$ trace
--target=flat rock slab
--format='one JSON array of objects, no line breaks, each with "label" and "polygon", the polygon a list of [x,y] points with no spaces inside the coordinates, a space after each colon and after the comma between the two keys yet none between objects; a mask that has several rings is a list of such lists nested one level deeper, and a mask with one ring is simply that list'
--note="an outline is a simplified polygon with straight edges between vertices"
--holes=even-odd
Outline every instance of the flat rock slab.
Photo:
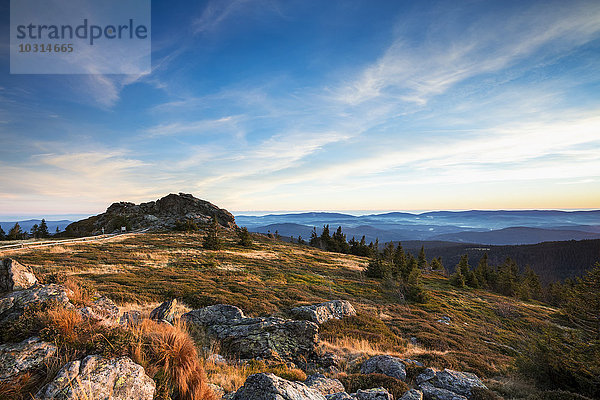
[{"label": "flat rock slab", "polygon": [[279,357],[291,361],[303,357],[310,357],[315,354],[318,338],[318,325],[313,322],[290,320],[275,317],[253,318],[246,318],[238,307],[226,305],[216,305],[192,311],[183,315],[182,320],[203,327],[210,336],[220,341],[225,349],[241,358],[266,358]]},{"label": "flat rock slab", "polygon": [[355,397],[358,400],[393,400],[393,396],[384,388],[371,388],[373,389],[359,390],[356,392]]},{"label": "flat rock slab", "polygon": [[69,300],[68,296],[73,294],[70,290],[61,285],[51,284],[47,285],[36,285],[28,289],[8,293],[0,298],[0,326],[13,321],[23,314],[23,313],[28,306],[52,301],[65,306],[73,307]]},{"label": "flat rock slab", "polygon": [[107,359],[97,355],[91,355],[80,361],[74,361],[67,364],[60,370],[55,378],[38,392],[36,398],[42,400],[75,400],[91,398],[95,400],[152,400],[155,392],[155,382],[145,374],[144,369],[127,357]]},{"label": "flat rock slab", "polygon": [[479,378],[474,373],[463,372],[447,369],[439,371],[428,368],[425,372],[417,377],[417,382],[423,390],[424,396],[426,399],[430,396],[431,388],[424,389],[426,385],[436,388],[452,392],[459,396],[469,398],[471,397],[473,388],[487,388]]},{"label": "flat rock slab", "polygon": [[41,341],[38,337],[33,337],[18,343],[0,344],[0,382],[5,381],[9,381],[24,373],[40,369],[44,367],[46,361],[56,353],[57,349],[53,344]]},{"label": "flat rock slab", "polygon": [[303,383],[310,388],[317,390],[324,395],[328,395],[343,392],[345,392],[345,389],[343,385],[338,379],[334,379],[328,378],[322,374],[316,374],[308,377]]}]

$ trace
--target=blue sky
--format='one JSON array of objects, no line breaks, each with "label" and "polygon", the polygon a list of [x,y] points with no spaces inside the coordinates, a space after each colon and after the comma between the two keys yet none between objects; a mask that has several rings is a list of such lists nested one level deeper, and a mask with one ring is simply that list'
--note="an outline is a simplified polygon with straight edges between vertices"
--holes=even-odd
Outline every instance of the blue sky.
[{"label": "blue sky", "polygon": [[458,2],[370,1],[284,1],[220,0],[204,2],[152,1],[152,73],[144,75],[9,75],[9,1],[2,0],[0,7],[2,40],[0,47],[0,215],[37,215],[98,213],[115,201],[149,201],[171,192],[188,192],[231,210],[386,210],[551,208],[600,208],[600,1],[470,1]]}]

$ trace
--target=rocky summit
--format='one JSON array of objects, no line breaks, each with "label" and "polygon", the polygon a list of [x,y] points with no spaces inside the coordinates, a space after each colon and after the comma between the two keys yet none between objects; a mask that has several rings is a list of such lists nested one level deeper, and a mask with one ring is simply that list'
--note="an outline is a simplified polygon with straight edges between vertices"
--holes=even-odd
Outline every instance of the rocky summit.
[{"label": "rocky summit", "polygon": [[151,231],[172,230],[180,224],[191,221],[200,226],[208,224],[214,216],[221,226],[227,228],[232,228],[236,227],[234,216],[229,212],[207,201],[199,199],[190,194],[178,193],[180,194],[170,194],[158,200],[144,203],[137,205],[130,202],[122,202],[114,203],[103,213],[71,224],[66,227],[65,233],[70,236],[82,236],[100,234],[103,228],[105,233],[118,232],[123,226],[129,231],[146,229]]}]

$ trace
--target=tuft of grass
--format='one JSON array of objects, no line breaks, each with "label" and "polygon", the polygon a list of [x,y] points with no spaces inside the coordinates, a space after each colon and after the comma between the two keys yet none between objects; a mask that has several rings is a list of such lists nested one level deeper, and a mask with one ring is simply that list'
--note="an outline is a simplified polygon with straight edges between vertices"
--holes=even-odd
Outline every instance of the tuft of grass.
[{"label": "tuft of grass", "polygon": [[360,389],[367,389],[381,387],[385,388],[389,393],[393,395],[394,399],[399,399],[409,388],[407,384],[400,380],[386,375],[373,373],[374,374],[339,374],[337,377],[342,383],[348,393],[353,393]]}]

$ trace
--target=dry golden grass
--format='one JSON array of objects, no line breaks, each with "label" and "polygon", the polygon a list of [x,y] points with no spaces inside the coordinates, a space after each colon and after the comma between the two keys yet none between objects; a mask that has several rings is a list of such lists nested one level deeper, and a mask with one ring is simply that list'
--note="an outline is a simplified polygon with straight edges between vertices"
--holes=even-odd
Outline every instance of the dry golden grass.
[{"label": "dry golden grass", "polygon": [[194,341],[188,333],[184,324],[178,320],[172,326],[149,320],[145,320],[133,329],[135,333],[139,338],[147,339],[138,341],[132,352],[135,361],[143,365],[151,376],[159,374],[164,378],[163,386],[169,386],[173,387],[181,400],[217,400],[214,394],[208,386],[204,369],[198,355]]}]

